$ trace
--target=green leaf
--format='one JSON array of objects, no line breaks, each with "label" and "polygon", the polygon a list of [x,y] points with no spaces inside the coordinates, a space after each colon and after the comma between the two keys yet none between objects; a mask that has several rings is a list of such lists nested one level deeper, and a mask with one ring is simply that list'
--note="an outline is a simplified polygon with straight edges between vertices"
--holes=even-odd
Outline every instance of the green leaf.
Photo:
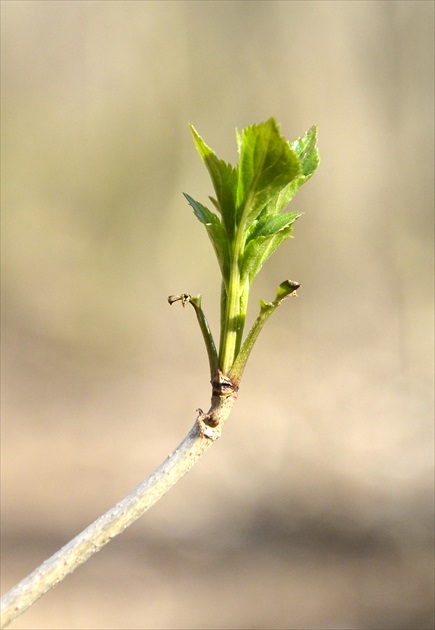
[{"label": "green leaf", "polygon": [[194,200],[191,196],[186,193],[183,193],[186,199],[193,209],[195,215],[204,225],[208,225],[220,222],[218,217],[206,207],[198,201]]},{"label": "green leaf", "polygon": [[247,239],[247,243],[242,254],[241,273],[242,281],[248,277],[250,284],[265,262],[270,257],[283,241],[291,237],[291,233],[293,228],[293,224],[301,214],[297,212],[270,215],[264,210]]},{"label": "green leaf", "polygon": [[243,253],[241,267],[241,278],[243,283],[247,278],[251,284],[253,280],[258,273],[265,262],[286,239],[291,238],[291,233],[294,225],[290,224],[273,234],[268,236],[260,236],[249,241]]},{"label": "green leaf", "polygon": [[194,139],[195,145],[209,172],[217,198],[217,200],[212,200],[220,212],[229,238],[233,239],[235,230],[235,199],[237,184],[237,171],[232,166],[217,158],[215,153],[204,141],[191,124],[190,129]]},{"label": "green leaf", "polygon": [[213,245],[225,283],[227,284],[229,276],[229,253],[228,240],[223,225],[218,217],[206,207],[185,193],[183,193],[188,202],[193,209],[195,215],[205,226],[210,239]]},{"label": "green leaf", "polygon": [[289,203],[294,196],[297,190],[307,181],[311,178],[320,163],[319,154],[316,146],[317,138],[317,127],[314,126],[300,138],[290,143],[291,148],[297,156],[300,162],[301,172],[299,176],[282,188],[268,204],[267,209],[269,213],[280,213]]},{"label": "green leaf", "polygon": [[290,146],[296,154],[301,162],[303,182],[304,183],[313,175],[319,164],[320,160],[318,150],[316,146],[317,140],[317,126],[313,126],[300,138],[290,143]]},{"label": "green leaf", "polygon": [[247,241],[260,236],[267,236],[273,234],[290,225],[296,221],[296,219],[303,215],[302,213],[296,212],[277,214],[272,214],[270,215],[266,213],[254,223],[252,231],[249,234]]},{"label": "green leaf", "polygon": [[290,143],[290,146],[297,156],[300,162],[302,172],[300,176],[288,185],[286,189],[282,192],[280,199],[277,200],[278,205],[281,204],[281,210],[288,204],[295,194],[298,189],[311,178],[318,166],[320,161],[318,150],[316,146],[317,138],[317,127],[314,126],[300,138]]},{"label": "green leaf", "polygon": [[280,132],[275,120],[271,118],[267,122],[245,128],[238,137],[240,157],[238,169],[237,194],[236,198],[237,206],[238,220],[242,229],[256,218],[269,201],[278,195],[281,190],[291,182],[300,176],[302,172],[300,160]]}]

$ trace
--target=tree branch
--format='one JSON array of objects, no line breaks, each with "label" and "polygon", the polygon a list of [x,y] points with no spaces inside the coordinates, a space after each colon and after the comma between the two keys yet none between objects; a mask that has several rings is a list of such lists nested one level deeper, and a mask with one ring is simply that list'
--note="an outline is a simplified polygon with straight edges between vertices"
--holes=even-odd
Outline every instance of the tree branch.
[{"label": "tree branch", "polygon": [[172,454],[133,491],[42,564],[1,598],[1,628],[6,628],[9,624],[42,596],[97,552],[112,539],[122,532],[169,491],[193,466],[219,437],[237,398],[237,388],[233,387],[228,379],[219,373],[213,381],[212,403],[209,412],[205,415],[200,409],[194,426]]}]

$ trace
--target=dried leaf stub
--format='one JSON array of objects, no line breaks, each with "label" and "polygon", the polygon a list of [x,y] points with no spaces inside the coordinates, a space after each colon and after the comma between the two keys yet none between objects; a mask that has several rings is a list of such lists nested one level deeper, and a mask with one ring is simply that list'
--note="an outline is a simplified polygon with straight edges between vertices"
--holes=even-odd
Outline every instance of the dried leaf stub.
[{"label": "dried leaf stub", "polygon": [[183,309],[187,303],[190,302],[191,296],[188,294],[182,294],[180,295],[172,295],[168,297],[168,301],[170,305],[171,305],[177,301],[181,301],[182,303]]},{"label": "dried leaf stub", "polygon": [[291,295],[297,296],[296,291],[301,287],[300,283],[290,280],[286,280],[280,284],[276,296],[275,301],[280,302],[287,297]]}]

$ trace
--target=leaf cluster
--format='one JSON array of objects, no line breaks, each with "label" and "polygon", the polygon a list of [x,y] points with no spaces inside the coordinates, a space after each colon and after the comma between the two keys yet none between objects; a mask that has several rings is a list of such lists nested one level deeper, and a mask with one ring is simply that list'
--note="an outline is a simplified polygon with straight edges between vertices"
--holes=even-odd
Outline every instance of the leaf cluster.
[{"label": "leaf cluster", "polygon": [[250,285],[265,262],[283,241],[291,237],[294,222],[302,214],[298,212],[283,212],[297,191],[313,174],[319,163],[319,157],[316,145],[317,127],[313,126],[305,135],[290,143],[280,134],[279,125],[271,118],[266,122],[246,127],[237,137],[239,163],[235,167],[218,158],[215,153],[204,141],[192,125],[190,127],[197,149],[207,168],[212,181],[215,196],[209,198],[217,213],[185,193],[186,198],[200,222],[204,224],[214,248],[220,267],[227,292],[229,286],[231,269],[237,264],[241,285]]}]

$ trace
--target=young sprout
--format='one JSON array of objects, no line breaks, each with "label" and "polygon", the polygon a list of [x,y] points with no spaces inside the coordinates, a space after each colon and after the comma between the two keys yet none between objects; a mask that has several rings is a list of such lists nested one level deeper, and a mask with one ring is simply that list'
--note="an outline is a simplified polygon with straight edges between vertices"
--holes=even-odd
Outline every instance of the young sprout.
[{"label": "young sprout", "polygon": [[265,321],[285,297],[295,292],[299,285],[291,281],[285,281],[280,285],[275,301],[268,304],[261,302],[261,311],[250,333],[243,339],[250,288],[255,277],[265,262],[286,239],[291,238],[294,222],[302,214],[296,211],[283,212],[297,191],[313,174],[320,162],[316,143],[318,129],[314,126],[299,139],[289,143],[282,135],[275,120],[271,118],[266,122],[248,127],[236,134],[240,162],[234,167],[219,159],[194,128],[190,126],[196,147],[207,168],[212,181],[215,197],[209,197],[215,212],[185,193],[185,197],[199,220],[205,227],[214,248],[222,275],[220,341],[218,354],[209,328],[202,311],[200,298],[189,298],[197,313],[208,351],[212,381],[218,371],[229,378],[238,387],[248,357]]}]

